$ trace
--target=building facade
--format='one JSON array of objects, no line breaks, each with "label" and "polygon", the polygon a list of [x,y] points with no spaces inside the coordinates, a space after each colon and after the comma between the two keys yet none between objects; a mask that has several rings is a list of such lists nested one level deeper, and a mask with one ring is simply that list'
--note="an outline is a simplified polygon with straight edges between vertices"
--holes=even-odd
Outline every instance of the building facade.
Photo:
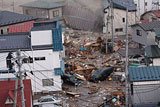
[{"label": "building facade", "polygon": [[[126,8],[125,1],[121,0],[113,0],[113,26],[114,30],[113,28],[113,35],[117,36],[120,35],[125,35],[126,33]],[[129,26],[128,33],[131,34],[131,30],[130,25],[135,24],[136,22],[136,7],[132,0],[129,3],[130,6],[128,8],[128,22]],[[111,17],[112,17],[110,9],[107,7],[105,7],[104,12],[104,22],[106,27],[108,22],[108,35],[111,36],[112,29],[111,25],[112,27],[111,22]]]},{"label": "building facade", "polygon": [[[22,61],[23,63],[21,70],[22,70],[25,76],[25,78],[31,79],[33,92],[60,91],[62,90],[62,86],[61,88],[62,83],[61,79],[61,75],[64,74],[64,63],[62,59],[63,50],[62,39],[62,29],[60,25],[58,25],[58,22],[47,22],[43,23],[36,23],[29,34],[23,34],[17,35],[19,34],[12,35],[12,34],[1,36],[1,40],[5,39],[4,43],[1,44],[0,57],[3,57],[3,61],[0,62],[1,70],[8,70],[8,66],[7,57],[9,52],[12,52],[12,57],[16,57],[16,51],[21,48],[21,55],[25,57]],[[12,73],[2,73],[4,74],[0,75],[0,79],[2,80],[6,78],[15,78],[15,75]],[[9,68],[10,69],[15,69],[16,73],[18,70],[16,64],[13,64],[16,66],[10,67]],[[10,46],[9,47],[8,42],[10,42]],[[15,38],[15,41],[11,41],[11,39],[14,40]],[[5,47],[7,48],[2,48]]]},{"label": "building facade", "polygon": [[26,22],[31,22],[35,20],[37,20],[37,18],[30,16],[19,14],[14,12],[4,11],[0,11],[0,18],[1,16],[0,25],[0,35],[4,34],[8,34],[10,24],[11,25],[23,25],[25,21]]},{"label": "building facade", "polygon": [[62,18],[62,8],[64,5],[63,0],[58,1],[54,0],[56,1],[46,0],[42,0],[38,1],[35,1],[31,2],[21,5],[23,9],[23,14],[28,15],[35,17],[47,19],[57,19]]},{"label": "building facade", "polygon": [[160,87],[159,89],[160,81],[160,77],[159,79],[160,73],[160,66],[152,66],[148,67],[131,67],[128,69],[129,73],[130,89],[130,96],[132,104],[133,107],[157,107],[159,106],[160,92]]}]

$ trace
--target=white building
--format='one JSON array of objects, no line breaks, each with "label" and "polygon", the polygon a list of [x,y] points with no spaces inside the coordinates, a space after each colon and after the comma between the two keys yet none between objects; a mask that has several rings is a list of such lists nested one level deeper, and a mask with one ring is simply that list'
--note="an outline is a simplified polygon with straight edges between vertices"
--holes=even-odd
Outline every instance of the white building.
[{"label": "white building", "polygon": [[154,10],[158,10],[159,9],[158,2],[160,1],[156,0],[134,0],[135,3],[137,7],[137,16],[140,20],[140,16],[144,13],[148,11]]},{"label": "white building", "polygon": [[[10,78],[14,79],[15,75],[12,73],[2,73],[9,69],[7,67],[6,57],[7,57],[9,52],[13,52],[13,57],[17,57],[15,52],[19,49],[21,49],[22,56],[28,57],[23,60],[22,71],[26,72],[27,76],[25,78],[31,79],[33,92],[52,91],[61,91],[62,89],[61,84],[62,86],[61,80],[61,76],[64,72],[64,69],[62,57],[63,52],[62,37],[62,30],[61,26],[56,23],[58,22],[46,22],[44,23],[38,23],[34,24],[34,28],[31,30],[30,35],[26,34],[16,34],[10,35],[12,34],[4,35],[0,36],[0,56],[1,60],[0,65],[1,71],[0,78],[1,80],[5,80],[6,78]],[[17,73],[18,69],[17,66],[14,66],[14,68]],[[27,58],[30,57],[30,60]],[[34,72],[33,73],[33,74],[30,73]]]},{"label": "white building", "polygon": [[160,92],[160,87],[159,89],[160,81],[160,66],[150,66],[146,67],[130,67],[128,68],[129,76],[129,91],[130,89],[129,93],[130,103],[132,107],[157,107],[159,106]]},{"label": "white building", "polygon": [[[125,31],[126,27],[126,8],[125,1],[123,0],[113,0],[113,17],[114,15],[113,24],[114,30],[113,30],[114,35],[125,35],[126,29]],[[128,24],[131,25],[136,23],[136,7],[133,1],[132,0],[129,2],[129,6],[130,5],[128,9],[129,9],[128,16]],[[110,15],[109,14],[109,9],[106,7],[104,11],[105,12],[104,19],[105,25],[107,25],[107,18],[110,17],[109,19],[111,19],[111,15]],[[108,31],[109,35],[111,35],[111,20],[109,20],[108,27],[109,28]],[[129,34],[131,34],[131,30],[129,26]],[[111,11],[110,13],[111,14]]]}]

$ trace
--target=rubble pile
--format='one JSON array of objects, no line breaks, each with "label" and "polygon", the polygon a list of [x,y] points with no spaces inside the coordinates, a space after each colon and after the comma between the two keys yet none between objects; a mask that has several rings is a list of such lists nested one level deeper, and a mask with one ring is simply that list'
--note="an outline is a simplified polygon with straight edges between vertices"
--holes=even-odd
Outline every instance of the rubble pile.
[{"label": "rubble pile", "polygon": [[65,59],[67,63],[65,64],[67,65],[66,70],[67,71],[74,74],[74,73],[82,75],[87,76],[92,73],[96,70],[100,68],[111,66],[119,67],[123,67],[124,63],[123,61],[122,63],[121,57],[117,51],[121,48],[123,48],[125,44],[124,43],[123,41],[119,40],[114,44],[114,53],[105,54],[106,43],[105,36],[106,35],[96,33],[75,31],[65,31],[64,35],[65,37],[65,44],[64,42],[66,53],[65,51],[66,57],[66,59]]}]

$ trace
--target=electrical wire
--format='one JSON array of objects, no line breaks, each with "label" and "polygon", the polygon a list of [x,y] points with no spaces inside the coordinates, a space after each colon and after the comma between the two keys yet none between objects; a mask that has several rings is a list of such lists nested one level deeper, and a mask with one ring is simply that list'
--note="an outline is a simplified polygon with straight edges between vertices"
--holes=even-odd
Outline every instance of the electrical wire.
[{"label": "electrical wire", "polygon": [[[56,88],[55,87],[51,87],[53,88],[49,87],[50,88],[52,88],[47,90],[51,90],[55,89],[56,91]],[[41,79],[34,75],[38,80],[43,81]],[[52,81],[50,79],[50,77],[48,80],[51,82],[54,82]],[[32,80],[36,82],[36,80],[33,80],[32,78]],[[38,83],[41,87],[42,85]],[[44,88],[46,88],[45,86]],[[27,76],[28,76],[28,75],[27,74]],[[30,76],[30,78],[31,78],[31,77]],[[55,84],[56,83],[54,83],[54,84]],[[60,87],[60,89],[61,89],[61,88]]]},{"label": "electrical wire", "polygon": [[[44,69],[46,70],[44,71],[51,71],[49,70],[45,67],[41,65],[35,61],[34,60],[35,63]],[[40,70],[36,70],[33,66],[32,68],[39,72],[44,76],[47,77],[47,76],[43,74]],[[61,83],[61,82],[54,80],[55,82],[60,83]],[[27,55],[28,54],[27,58],[28,56],[29,58],[29,54],[24,51]],[[27,65],[31,68],[31,67],[28,63]],[[25,54],[24,53],[24,55],[25,55]]]}]

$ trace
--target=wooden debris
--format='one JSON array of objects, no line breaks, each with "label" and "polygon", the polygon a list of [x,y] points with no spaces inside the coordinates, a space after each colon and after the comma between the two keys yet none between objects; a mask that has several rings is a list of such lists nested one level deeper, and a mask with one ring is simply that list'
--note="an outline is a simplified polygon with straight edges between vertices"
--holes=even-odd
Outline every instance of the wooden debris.
[{"label": "wooden debris", "polygon": [[71,92],[66,92],[67,95],[70,95],[74,97],[79,97],[81,95],[79,93]]}]

